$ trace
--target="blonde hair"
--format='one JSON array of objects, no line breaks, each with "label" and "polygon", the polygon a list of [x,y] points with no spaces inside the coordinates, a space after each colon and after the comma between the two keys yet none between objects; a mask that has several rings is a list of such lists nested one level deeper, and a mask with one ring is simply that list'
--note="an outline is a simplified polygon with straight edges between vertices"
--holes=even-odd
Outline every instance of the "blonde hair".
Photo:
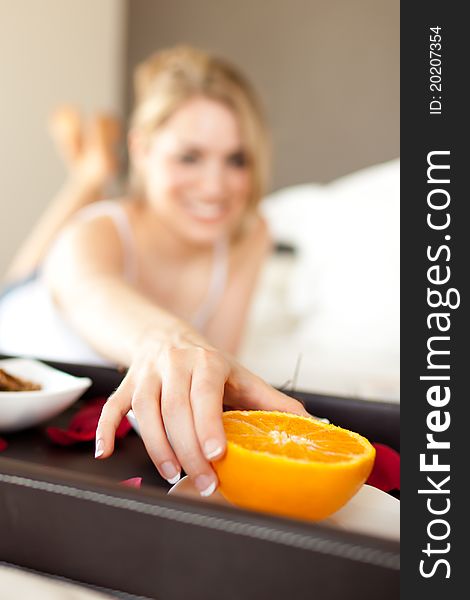
[{"label": "blonde hair", "polygon": [[[255,207],[265,192],[268,178],[269,148],[267,129],[259,101],[250,84],[232,65],[201,50],[186,46],[178,46],[154,54],[137,66],[134,76],[135,108],[131,118],[131,128],[140,134],[146,140],[189,98],[199,95],[221,102],[230,108],[238,118],[248,162],[252,175],[252,192],[249,205]],[[139,175],[131,165],[131,182],[136,190],[139,186]]]}]

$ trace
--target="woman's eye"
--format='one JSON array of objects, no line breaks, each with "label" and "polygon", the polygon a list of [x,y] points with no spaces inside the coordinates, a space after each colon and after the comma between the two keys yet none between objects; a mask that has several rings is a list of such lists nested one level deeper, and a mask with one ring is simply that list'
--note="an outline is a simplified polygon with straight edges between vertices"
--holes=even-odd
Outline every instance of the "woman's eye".
[{"label": "woman's eye", "polygon": [[228,157],[228,161],[229,165],[239,168],[244,168],[247,164],[247,160],[246,155],[242,152],[238,152],[233,154]]},{"label": "woman's eye", "polygon": [[180,162],[187,164],[191,164],[196,163],[199,157],[194,153],[186,153],[179,156],[179,158]]}]

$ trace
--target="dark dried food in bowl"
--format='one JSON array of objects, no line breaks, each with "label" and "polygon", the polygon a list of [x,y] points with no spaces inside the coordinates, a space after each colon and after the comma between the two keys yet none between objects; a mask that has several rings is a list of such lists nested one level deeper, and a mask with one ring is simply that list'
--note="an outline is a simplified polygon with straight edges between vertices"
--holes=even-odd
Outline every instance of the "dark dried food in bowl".
[{"label": "dark dried food in bowl", "polygon": [[35,391],[41,389],[41,385],[12,375],[0,368],[0,391],[14,392],[27,391]]}]

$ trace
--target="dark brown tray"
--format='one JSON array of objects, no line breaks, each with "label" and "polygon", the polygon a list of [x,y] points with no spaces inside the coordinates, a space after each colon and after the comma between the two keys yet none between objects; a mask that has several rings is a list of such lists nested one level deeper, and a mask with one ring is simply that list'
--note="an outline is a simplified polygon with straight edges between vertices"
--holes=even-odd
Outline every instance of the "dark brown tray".
[{"label": "dark brown tray", "polygon": [[[160,478],[146,454],[140,438],[133,432],[118,443],[114,456],[106,461],[94,461],[92,444],[60,449],[50,443],[42,427],[6,436],[10,446],[0,457],[0,560],[85,584],[110,589],[118,597],[212,599],[315,598],[329,600],[371,598],[393,599],[399,596],[399,543],[354,534],[328,527],[167,496],[168,484]],[[399,406],[299,393],[309,410],[318,415],[327,415],[335,423],[361,432],[372,440],[399,448]],[[86,396],[108,395],[117,385],[123,375],[112,369],[49,363],[72,374],[90,376],[94,382]],[[124,487],[118,482],[133,476],[143,477],[143,487],[139,490]],[[62,426],[77,409],[76,405],[49,424]]]}]

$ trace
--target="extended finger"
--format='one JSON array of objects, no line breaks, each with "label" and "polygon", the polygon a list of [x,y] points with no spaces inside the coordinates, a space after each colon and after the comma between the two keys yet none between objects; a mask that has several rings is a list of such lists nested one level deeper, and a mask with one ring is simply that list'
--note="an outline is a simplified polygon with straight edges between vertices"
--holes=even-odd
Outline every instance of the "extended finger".
[{"label": "extended finger", "polygon": [[283,393],[273,388],[267,384],[265,384],[269,389],[274,391],[278,399],[278,404],[276,400],[275,408],[270,408],[267,410],[278,410],[282,412],[287,412],[299,415],[300,416],[306,416],[311,418],[314,420],[318,420],[327,423],[331,422],[326,418],[322,418],[311,414],[307,410],[302,402]]},{"label": "extended finger", "polygon": [[216,476],[207,460],[203,456],[196,433],[191,409],[190,400],[191,373],[187,368],[173,363],[166,368],[162,380],[162,387],[161,402],[163,421],[172,446],[180,463],[199,491],[204,496],[212,495],[217,486],[217,480]]},{"label": "extended finger", "polygon": [[304,407],[301,402],[277,390],[258,377],[250,373],[248,375],[244,372],[243,377],[244,384],[238,402],[239,405],[243,408],[262,410],[275,410],[283,412],[288,412],[302,416],[311,416]]},{"label": "extended finger", "polygon": [[141,377],[135,388],[132,398],[132,408],[138,422],[140,433],[148,454],[160,473],[169,483],[174,484],[179,480],[181,471],[180,465],[166,435],[160,409],[161,381],[157,375],[149,373]]},{"label": "extended finger", "polygon": [[128,374],[114,393],[112,394],[103,407],[96,431],[96,441],[95,458],[106,458],[110,456],[114,449],[115,433],[122,419],[127,413],[131,407],[132,387],[130,376]]},{"label": "extended finger", "polygon": [[226,446],[226,439],[222,419],[224,390],[226,377],[222,368],[218,368],[217,364],[207,364],[206,360],[194,367],[192,374],[190,397],[196,433],[203,453],[207,460],[217,460],[223,456]]}]

